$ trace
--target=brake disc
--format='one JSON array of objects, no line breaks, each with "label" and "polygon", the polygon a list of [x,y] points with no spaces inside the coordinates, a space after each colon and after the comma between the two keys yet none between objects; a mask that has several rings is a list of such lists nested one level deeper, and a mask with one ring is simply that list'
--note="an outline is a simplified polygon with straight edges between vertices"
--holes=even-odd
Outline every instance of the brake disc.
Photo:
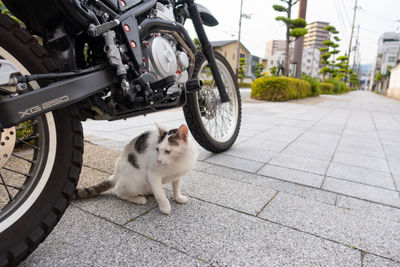
[{"label": "brake disc", "polygon": [[12,152],[13,152],[16,140],[16,132],[15,127],[11,127],[11,128],[4,129],[0,134],[0,169],[3,167],[11,156]]}]

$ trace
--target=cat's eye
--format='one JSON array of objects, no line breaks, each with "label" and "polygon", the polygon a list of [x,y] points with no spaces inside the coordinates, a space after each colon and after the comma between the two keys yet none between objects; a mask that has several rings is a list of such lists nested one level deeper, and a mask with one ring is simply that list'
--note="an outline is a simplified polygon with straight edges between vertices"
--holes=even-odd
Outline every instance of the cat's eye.
[{"label": "cat's eye", "polygon": [[170,154],[171,152],[171,150],[165,150],[165,154]]},{"label": "cat's eye", "polygon": [[159,148],[156,148],[156,151],[159,152]]}]

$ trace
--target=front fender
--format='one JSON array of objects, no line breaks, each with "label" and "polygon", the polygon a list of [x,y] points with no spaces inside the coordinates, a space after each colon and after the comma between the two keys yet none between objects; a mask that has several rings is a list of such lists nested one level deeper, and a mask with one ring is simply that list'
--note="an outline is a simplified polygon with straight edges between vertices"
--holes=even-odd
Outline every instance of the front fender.
[{"label": "front fender", "polygon": [[214,26],[218,25],[219,23],[217,20],[209,10],[204,6],[200,4],[196,3],[197,8],[202,20],[204,25],[213,27]]}]

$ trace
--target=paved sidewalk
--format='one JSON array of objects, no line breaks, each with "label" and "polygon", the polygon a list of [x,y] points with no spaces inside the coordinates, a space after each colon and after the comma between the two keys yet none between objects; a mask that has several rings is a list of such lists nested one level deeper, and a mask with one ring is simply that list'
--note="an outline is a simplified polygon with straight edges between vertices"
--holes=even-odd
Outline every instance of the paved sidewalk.
[{"label": "paved sidewalk", "polygon": [[[315,265],[332,266],[400,266],[400,102],[365,91],[358,91],[339,96],[326,96],[282,103],[244,101],[242,127],[237,143],[227,152],[216,155],[200,149],[200,159],[195,170],[185,177],[182,190],[190,199],[188,204],[180,205],[172,201],[172,214],[167,216],[160,213],[153,197],[144,207],[106,195],[93,199],[73,202],[60,223],[43,244],[24,262],[24,266],[182,266],[268,266],[294,265],[305,266]],[[154,128],[154,122],[174,128],[184,122],[182,110],[174,110],[116,122],[85,122],[85,154],[80,186],[87,186],[105,179],[113,170],[114,161],[122,147],[135,136],[145,130]]]}]

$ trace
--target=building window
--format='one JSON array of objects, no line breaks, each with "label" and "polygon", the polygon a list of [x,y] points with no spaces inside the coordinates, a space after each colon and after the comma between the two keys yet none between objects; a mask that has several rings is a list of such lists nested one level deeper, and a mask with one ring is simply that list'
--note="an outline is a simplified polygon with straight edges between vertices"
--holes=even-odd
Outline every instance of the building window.
[{"label": "building window", "polygon": [[271,65],[273,65],[273,60],[271,60]]},{"label": "building window", "polygon": [[388,57],[388,62],[395,63],[396,61],[396,57],[390,56],[392,57]]}]

